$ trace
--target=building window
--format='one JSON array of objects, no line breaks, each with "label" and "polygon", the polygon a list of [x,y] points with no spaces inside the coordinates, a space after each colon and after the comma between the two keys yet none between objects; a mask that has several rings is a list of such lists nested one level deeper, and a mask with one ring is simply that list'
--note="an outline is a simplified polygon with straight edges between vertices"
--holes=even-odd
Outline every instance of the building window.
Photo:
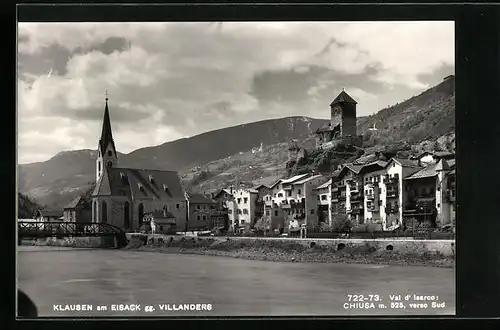
[{"label": "building window", "polygon": [[240,209],[238,209],[238,214],[242,215],[240,214],[242,214],[242,210]]},{"label": "building window", "polygon": [[437,203],[437,208],[441,207],[440,206],[440,203]]},{"label": "building window", "polygon": [[283,195],[284,194],[280,193],[279,192],[278,197],[283,197]]},{"label": "building window", "polygon": [[248,209],[243,209],[243,214],[248,214]]},{"label": "building window", "polygon": [[205,210],[207,206],[205,205],[203,205],[203,209]]},{"label": "building window", "polygon": [[278,210],[275,210],[274,213],[275,216],[278,216]]},{"label": "building window", "polygon": [[112,155],[112,151],[110,150],[108,150],[108,156],[111,157]]},{"label": "building window", "polygon": [[241,224],[244,224],[245,222],[245,220],[243,218],[241,221]]},{"label": "building window", "polygon": [[241,198],[237,198],[237,203],[240,204],[241,202]]},{"label": "building window", "polygon": [[310,212],[311,215],[315,214],[314,213],[314,209],[311,209]]},{"label": "building window", "polygon": [[322,195],[321,198],[321,200],[327,200],[327,195]]},{"label": "building window", "polygon": [[102,162],[98,161],[98,171],[100,175],[101,167],[101,163]]},{"label": "building window", "polygon": [[245,197],[244,200],[245,205],[248,201],[248,198]]},{"label": "building window", "polygon": [[298,189],[298,194],[301,195],[301,189]]},{"label": "building window", "polygon": [[200,209],[200,205],[197,205],[196,207],[199,211]]},{"label": "building window", "polygon": [[176,208],[179,209],[180,207],[180,205],[178,204],[176,204]]},{"label": "building window", "polygon": [[203,216],[203,220],[205,221],[206,220],[206,216],[204,214]]},{"label": "building window", "polygon": [[160,229],[161,233],[163,230],[163,226],[161,224]]},{"label": "building window", "polygon": [[108,167],[111,167],[112,166],[112,162],[110,161],[108,161],[107,164]]},{"label": "building window", "polygon": [[266,216],[269,216],[270,215],[270,211],[268,210],[265,211]]},{"label": "building window", "polygon": [[199,222],[200,219],[200,215],[197,215],[197,219]]}]

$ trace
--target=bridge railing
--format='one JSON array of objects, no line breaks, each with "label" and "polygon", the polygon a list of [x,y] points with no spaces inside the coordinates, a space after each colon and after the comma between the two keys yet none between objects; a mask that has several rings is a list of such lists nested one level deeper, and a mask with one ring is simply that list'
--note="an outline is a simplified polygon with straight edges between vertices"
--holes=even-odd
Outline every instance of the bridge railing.
[{"label": "bridge railing", "polygon": [[18,221],[18,234],[19,238],[36,237],[106,237],[113,236],[117,238],[119,247],[125,245],[127,241],[124,231],[120,228],[109,224],[99,223],[59,222],[36,222]]}]

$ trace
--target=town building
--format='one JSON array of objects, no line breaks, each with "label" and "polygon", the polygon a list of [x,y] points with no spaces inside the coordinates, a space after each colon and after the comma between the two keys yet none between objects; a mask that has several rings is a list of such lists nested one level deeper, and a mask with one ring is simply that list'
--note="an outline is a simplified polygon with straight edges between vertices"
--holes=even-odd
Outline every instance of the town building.
[{"label": "town building", "polygon": [[63,215],[63,211],[59,210],[47,209],[39,209],[41,210],[37,210],[35,214],[35,218],[37,222],[55,222],[62,221],[64,220]]},{"label": "town building", "polygon": [[403,192],[403,179],[408,176],[418,171],[422,168],[417,161],[405,159],[393,158],[389,162],[381,161],[367,165],[363,171],[365,190],[365,223],[370,223],[379,226],[378,230],[392,230],[401,226],[403,218],[403,207],[406,197]]},{"label": "town building", "polygon": [[318,221],[319,225],[326,223],[331,226],[332,224],[332,203],[331,199],[332,189],[332,179],[329,179],[328,181],[320,185],[316,188],[318,200]]},{"label": "town building", "polygon": [[85,200],[82,196],[78,196],[70,203],[63,209],[64,222],[92,222],[91,215],[91,207],[89,207],[89,202]]},{"label": "town building", "polygon": [[128,168],[119,167],[119,160],[112,133],[110,115],[108,105],[108,98],[106,98],[102,131],[98,146],[98,153],[96,161],[96,186],[92,194],[92,222],[108,223],[127,230],[134,231],[138,230],[142,227],[145,214],[155,211],[168,211],[175,217],[177,229],[185,229],[187,225],[187,202],[177,171],[171,171]]},{"label": "town building", "polygon": [[160,234],[171,234],[177,232],[176,220],[175,216],[171,213],[165,210],[155,210],[145,214],[144,217],[144,224],[147,228],[146,232],[150,232],[153,226],[155,233]]},{"label": "town building", "polygon": [[228,210],[230,226],[235,230],[241,229],[254,224],[256,219],[256,203],[258,196],[258,191],[251,189],[235,189],[231,188],[233,199],[228,201]]},{"label": "town building", "polygon": [[202,194],[197,193],[189,194],[187,192],[186,197],[188,201],[188,230],[208,229],[211,225],[211,218],[212,213],[216,210],[216,205],[215,201]]},{"label": "town building", "polygon": [[406,198],[404,210],[404,216],[408,221],[413,220],[417,222],[416,224],[422,224],[434,228],[453,224],[455,217],[455,180],[454,161],[441,158],[434,158],[434,162],[429,163],[426,167],[406,178],[405,179],[405,194]]},{"label": "town building", "polygon": [[339,181],[334,200],[342,205],[340,207],[336,207],[337,212],[343,213],[347,214],[350,220],[356,225],[362,224],[364,216],[364,208],[363,203],[364,199],[363,182],[363,177],[361,171],[363,169],[363,165],[346,164],[339,173],[338,178]]},{"label": "town building", "polygon": [[335,146],[337,142],[343,141],[344,142],[348,142],[354,144],[357,139],[356,116],[356,108],[357,102],[343,90],[334,100],[330,105],[331,115],[330,123],[316,130],[316,145],[318,149],[327,149]]}]

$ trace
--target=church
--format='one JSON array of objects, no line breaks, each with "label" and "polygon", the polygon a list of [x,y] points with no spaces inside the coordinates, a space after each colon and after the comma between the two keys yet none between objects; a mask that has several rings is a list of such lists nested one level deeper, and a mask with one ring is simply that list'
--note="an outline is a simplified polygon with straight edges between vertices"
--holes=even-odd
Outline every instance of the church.
[{"label": "church", "polygon": [[107,223],[121,228],[127,231],[137,231],[141,229],[146,215],[158,211],[171,214],[175,219],[177,230],[184,230],[187,224],[187,202],[177,171],[171,171],[128,168],[119,166],[119,161],[112,133],[108,104],[108,100],[106,96],[102,132],[98,145],[98,150],[96,162],[96,185],[91,197],[92,205],[92,222]]}]

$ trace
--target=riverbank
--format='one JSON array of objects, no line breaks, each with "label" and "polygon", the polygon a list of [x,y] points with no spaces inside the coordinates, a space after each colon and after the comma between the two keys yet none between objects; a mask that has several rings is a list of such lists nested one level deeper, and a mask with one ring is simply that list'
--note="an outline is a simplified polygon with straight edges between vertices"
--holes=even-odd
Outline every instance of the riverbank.
[{"label": "riverbank", "polygon": [[298,242],[294,240],[237,239],[233,238],[191,237],[180,237],[168,236],[154,237],[143,235],[131,235],[128,246],[123,249],[138,251],[206,255],[239,258],[253,260],[264,260],[277,262],[338,263],[375,264],[406,266],[426,266],[431,267],[454,268],[455,264],[455,256],[445,255],[436,251],[425,251],[403,252],[378,248],[373,244],[356,245],[352,244],[319,244],[315,242]]}]

